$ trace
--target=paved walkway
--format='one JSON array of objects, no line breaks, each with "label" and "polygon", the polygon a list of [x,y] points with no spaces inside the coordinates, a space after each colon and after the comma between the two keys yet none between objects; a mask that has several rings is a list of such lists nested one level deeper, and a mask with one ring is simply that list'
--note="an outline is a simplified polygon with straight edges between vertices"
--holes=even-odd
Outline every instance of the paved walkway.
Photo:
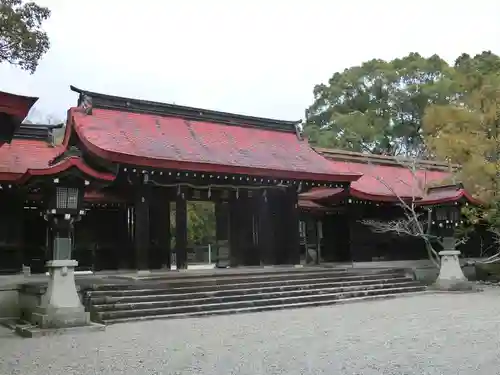
[{"label": "paved walkway", "polygon": [[104,332],[35,339],[23,339],[11,336],[6,332],[0,332],[0,374],[46,375],[93,374],[128,374],[133,375],[172,374],[246,374],[250,375],[269,374],[358,374],[367,375],[394,374],[495,375],[500,373],[500,287],[475,294],[431,294],[388,300],[327,307],[219,317],[134,323],[111,326]]}]

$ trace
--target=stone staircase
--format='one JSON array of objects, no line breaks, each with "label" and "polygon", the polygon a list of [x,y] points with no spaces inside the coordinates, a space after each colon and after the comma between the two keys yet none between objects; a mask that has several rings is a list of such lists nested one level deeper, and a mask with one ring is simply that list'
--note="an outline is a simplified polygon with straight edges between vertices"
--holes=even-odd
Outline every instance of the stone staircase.
[{"label": "stone staircase", "polygon": [[365,270],[361,271],[329,269],[292,269],[256,274],[241,273],[237,274],[183,277],[175,277],[140,280],[128,283],[93,285],[83,290],[84,302],[94,321],[107,324],[150,319],[191,317],[262,311],[289,308],[320,306],[349,302],[386,298],[409,293],[423,292],[425,287],[405,274],[405,270]]}]

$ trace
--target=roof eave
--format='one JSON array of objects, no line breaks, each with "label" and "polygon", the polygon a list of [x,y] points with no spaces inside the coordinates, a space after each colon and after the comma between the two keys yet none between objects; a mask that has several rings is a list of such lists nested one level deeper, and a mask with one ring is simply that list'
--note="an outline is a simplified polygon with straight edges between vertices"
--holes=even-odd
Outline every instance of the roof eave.
[{"label": "roof eave", "polygon": [[0,91],[0,113],[4,113],[11,116],[15,117],[19,121],[24,120],[33,106],[38,100],[38,97],[32,97],[19,95],[6,92]]}]

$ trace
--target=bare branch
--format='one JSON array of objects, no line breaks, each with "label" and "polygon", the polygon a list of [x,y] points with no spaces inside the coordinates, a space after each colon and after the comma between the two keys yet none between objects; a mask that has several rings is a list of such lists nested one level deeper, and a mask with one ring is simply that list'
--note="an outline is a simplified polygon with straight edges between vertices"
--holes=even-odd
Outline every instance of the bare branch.
[{"label": "bare branch", "polygon": [[[486,264],[500,262],[500,230],[496,228],[492,227],[491,227],[487,230],[494,235],[494,244],[489,246],[487,249],[488,250],[489,248],[496,247],[497,251],[496,253],[483,260],[482,260],[477,263]],[[482,254],[480,255],[483,255],[483,251]],[[481,240],[482,242],[482,237]]]},{"label": "bare branch", "polygon": [[392,220],[388,221],[368,220],[362,220],[359,222],[364,225],[369,226],[374,233],[393,233],[397,235],[402,235],[415,237],[419,237],[421,235],[415,230],[415,226],[410,222],[406,220]]},{"label": "bare branch", "polygon": [[423,183],[418,176],[418,167],[417,160],[415,159],[402,161],[397,159],[398,164],[410,171],[412,179],[411,184],[401,179],[398,179],[411,189],[411,197],[401,197],[396,190],[381,177],[377,175],[372,176],[378,181],[394,196],[398,199],[399,203],[403,210],[404,218],[396,220],[386,221],[365,220],[361,222],[369,227],[374,233],[387,233],[391,232],[397,235],[409,236],[423,239],[430,260],[435,267],[439,268],[440,264],[440,259],[439,255],[432,245],[432,241],[439,241],[438,237],[431,235],[431,209],[427,209],[427,217],[422,219],[423,213],[417,211],[417,202],[425,192],[425,180]]}]

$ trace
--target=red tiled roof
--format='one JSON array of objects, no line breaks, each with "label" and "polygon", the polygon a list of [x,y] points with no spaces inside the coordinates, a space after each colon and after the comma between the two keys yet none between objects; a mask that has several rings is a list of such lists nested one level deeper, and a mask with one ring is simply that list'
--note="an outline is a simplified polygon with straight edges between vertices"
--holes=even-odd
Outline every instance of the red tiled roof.
[{"label": "red tiled roof", "polygon": [[[417,171],[416,178],[410,169],[402,165],[374,165],[358,162],[330,160],[338,170],[364,173],[360,179],[352,183],[349,192],[350,196],[360,199],[379,201],[396,201],[400,199],[417,199],[419,205],[430,205],[442,203],[451,203],[464,199],[475,205],[481,205],[482,203],[465,190],[461,185],[444,185],[428,188],[429,184],[434,184],[442,181],[450,177],[450,172],[443,170],[429,170],[421,169]],[[314,188],[307,192],[300,194],[300,200],[309,201],[325,201],[331,198],[343,197],[344,190],[339,188]],[[427,188],[427,194],[420,190],[421,186]]]},{"label": "red tiled roof", "polygon": [[27,170],[25,174],[18,180],[19,183],[23,183],[27,182],[30,178],[38,176],[46,176],[57,175],[72,168],[76,168],[86,175],[102,181],[114,181],[115,175],[109,173],[96,171],[85,163],[82,158],[76,156],[72,156],[62,160],[58,163],[48,167],[40,169],[31,168]]},{"label": "red tiled roof", "polygon": [[448,186],[437,187],[429,189],[428,193],[422,200],[418,202],[420,206],[421,205],[429,205],[443,203],[449,203],[456,202],[463,199],[475,205],[479,205],[483,204],[479,200],[475,198],[464,189],[460,186],[449,185]]},{"label": "red tiled roof", "polygon": [[351,181],[359,178],[359,174],[346,171],[339,171],[328,161],[312,149],[306,141],[298,140],[296,133],[196,120],[189,120],[175,117],[115,110],[92,108],[92,114],[85,114],[80,108],[72,108],[70,114],[74,127],[84,146],[98,157],[118,163],[157,168],[174,169],[267,176],[282,179],[300,179],[327,182],[334,181]]},{"label": "red tiled roof", "polygon": [[0,113],[5,113],[11,116],[14,116],[17,120],[22,121],[28,114],[31,108],[36,102],[39,99],[35,97],[30,97],[18,95],[0,91]]},{"label": "red tiled roof", "polygon": [[299,198],[298,203],[299,208],[304,210],[311,211],[327,211],[330,209],[329,208],[311,200],[305,199],[300,199]]},{"label": "red tiled roof", "polygon": [[[396,201],[400,198],[405,199],[422,199],[424,193],[421,189],[432,183],[443,181],[450,176],[450,172],[443,170],[433,170],[419,169],[414,176],[412,170],[402,165],[389,165],[369,164],[358,161],[333,160],[329,159],[333,165],[334,169],[339,171],[359,173],[363,174],[361,178],[356,181],[352,182],[349,192],[350,196],[360,199],[378,201]],[[325,200],[342,196],[343,190],[335,188],[315,188],[299,196],[303,199],[318,200]]]},{"label": "red tiled roof", "polygon": [[381,200],[392,200],[398,196],[401,198],[418,198],[422,197],[423,193],[420,188],[435,182],[441,181],[449,177],[450,173],[445,171],[429,170],[418,170],[415,177],[411,170],[403,166],[375,165],[342,161],[331,160],[334,169],[341,171],[355,173],[361,173],[364,175],[358,180],[351,183],[350,194],[360,199]]},{"label": "red tiled roof", "polygon": [[54,147],[45,141],[37,140],[13,139],[11,143],[3,145],[0,149],[0,180],[5,181],[13,181],[19,178],[30,169],[41,169],[49,167],[49,162],[65,150],[63,146]]},{"label": "red tiled roof", "polygon": [[60,173],[73,167],[80,169],[83,173],[95,178],[107,181],[111,181],[115,178],[112,174],[99,172],[93,169],[83,162],[82,158],[76,157],[70,157],[65,159],[54,165],[50,165],[51,161],[65,151],[65,146],[61,145],[55,147],[44,141],[38,140],[15,139],[9,144],[3,145],[0,149],[0,181],[8,182],[23,183],[33,176],[50,175],[54,175]]},{"label": "red tiled roof", "polygon": [[331,197],[336,196],[343,193],[345,189],[341,188],[314,188],[309,191],[300,194],[300,198],[306,200],[321,200],[331,198]]}]

